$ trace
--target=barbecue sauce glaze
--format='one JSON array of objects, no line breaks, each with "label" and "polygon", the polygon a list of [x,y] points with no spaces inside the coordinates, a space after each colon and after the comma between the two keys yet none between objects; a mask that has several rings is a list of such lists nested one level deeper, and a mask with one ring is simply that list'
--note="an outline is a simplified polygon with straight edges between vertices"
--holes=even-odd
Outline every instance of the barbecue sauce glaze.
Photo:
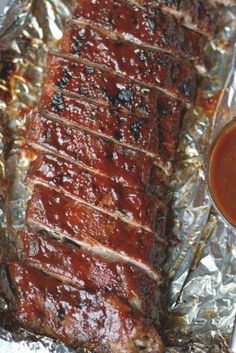
[{"label": "barbecue sauce glaze", "polygon": [[210,159],[209,176],[209,185],[212,198],[216,206],[225,219],[234,226],[236,226],[236,189],[235,185],[236,177],[236,120],[234,120],[225,127],[218,137],[214,145]]}]

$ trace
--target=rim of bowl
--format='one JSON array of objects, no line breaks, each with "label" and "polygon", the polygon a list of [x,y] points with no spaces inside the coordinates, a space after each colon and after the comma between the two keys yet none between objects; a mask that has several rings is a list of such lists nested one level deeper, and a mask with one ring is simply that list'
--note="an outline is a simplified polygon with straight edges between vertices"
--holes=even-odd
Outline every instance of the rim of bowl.
[{"label": "rim of bowl", "polygon": [[211,143],[208,151],[207,162],[207,182],[208,194],[210,198],[212,205],[223,220],[227,225],[236,230],[236,224],[231,223],[231,222],[224,214],[220,209],[216,202],[214,198],[214,194],[211,188],[210,177],[211,161],[212,155],[217,144],[220,138],[225,131],[229,129],[231,125],[235,125],[236,127],[236,116],[232,119],[223,126],[220,131],[219,130]]}]

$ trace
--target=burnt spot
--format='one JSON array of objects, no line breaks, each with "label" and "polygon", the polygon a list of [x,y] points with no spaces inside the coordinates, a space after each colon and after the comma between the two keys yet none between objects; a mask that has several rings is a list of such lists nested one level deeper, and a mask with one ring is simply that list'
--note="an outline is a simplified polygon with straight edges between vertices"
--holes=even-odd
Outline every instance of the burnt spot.
[{"label": "burnt spot", "polygon": [[108,99],[111,105],[118,105],[119,103],[117,97],[117,95],[114,95],[110,94],[108,90],[104,89],[103,92]]},{"label": "burnt spot", "polygon": [[120,102],[130,103],[131,104],[133,100],[133,92],[130,90],[126,90],[124,89],[120,91],[118,95],[118,98]]},{"label": "burnt spot", "polygon": [[57,85],[62,89],[64,89],[66,87],[73,75],[68,66],[64,66],[63,69],[63,76],[57,81]]},{"label": "burnt spot", "polygon": [[121,130],[115,130],[113,136],[116,140],[120,140],[119,141],[123,139],[123,134]]},{"label": "burnt spot", "polygon": [[81,29],[78,34],[78,35],[73,37],[72,52],[74,54],[80,55],[80,51],[84,43],[85,37],[85,29]]},{"label": "burnt spot", "polygon": [[145,62],[147,61],[147,58],[143,50],[141,51],[140,52],[139,57],[140,61]]},{"label": "burnt spot", "polygon": [[179,87],[180,91],[182,92],[185,97],[191,101],[195,96],[196,89],[195,84],[194,82],[183,82],[185,83],[181,83]]},{"label": "burnt spot", "polygon": [[157,24],[154,18],[148,17],[147,20],[149,28],[153,31],[155,31],[157,27]]},{"label": "burnt spot", "polygon": [[64,76],[59,80],[58,79],[57,86],[60,87],[62,89],[64,89],[67,85],[69,82],[69,78],[68,78]]},{"label": "burnt spot", "polygon": [[52,102],[53,110],[57,112],[57,113],[63,111],[64,109],[64,103],[63,99],[62,94],[61,92],[56,92],[52,97]]},{"label": "burnt spot", "polygon": [[109,101],[111,105],[117,106],[118,105],[128,104],[132,104],[133,100],[133,92],[130,90],[121,89],[117,94],[110,94],[108,90],[103,90],[104,95],[105,94]]},{"label": "burnt spot", "polygon": [[86,67],[85,70],[86,74],[92,74],[94,72],[94,68],[92,67]]},{"label": "burnt spot", "polygon": [[130,130],[132,134],[136,141],[137,140],[140,138],[141,133],[141,129],[144,124],[147,123],[147,120],[143,118],[139,119],[138,121],[131,125]]}]

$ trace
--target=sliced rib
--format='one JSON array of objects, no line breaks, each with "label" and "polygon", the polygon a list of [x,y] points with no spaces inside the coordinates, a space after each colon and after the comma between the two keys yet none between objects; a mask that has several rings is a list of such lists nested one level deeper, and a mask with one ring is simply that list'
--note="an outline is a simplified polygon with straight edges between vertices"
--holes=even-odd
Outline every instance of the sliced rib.
[{"label": "sliced rib", "polygon": [[[153,115],[158,120],[160,129],[168,125],[171,129],[175,131],[175,138],[172,140],[167,134],[160,132],[162,137],[162,142],[160,146],[159,153],[161,158],[158,162],[160,167],[164,167],[166,161],[165,154],[171,159],[175,158],[176,147],[178,140],[178,133],[184,112],[184,106],[180,101],[159,93],[155,90],[150,90],[146,88],[137,86],[132,86],[129,81],[123,80],[117,76],[112,75],[94,68],[89,71],[86,65],[78,63],[72,59],[64,58],[49,54],[48,61],[48,74],[42,97],[41,109],[55,111],[59,115],[66,114],[63,103],[62,95],[54,95],[57,86],[67,92],[74,93],[82,92],[87,97],[95,99],[100,103],[109,104],[113,109],[121,108],[127,111],[132,111],[132,106],[135,107],[134,111],[142,117],[147,114],[148,119],[153,119]],[[63,116],[67,118],[72,116],[71,109],[67,107],[66,111],[71,113]],[[166,149],[171,150],[171,153],[166,153]],[[121,121],[118,126],[122,125]]]},{"label": "sliced rib", "polygon": [[189,59],[197,63],[203,63],[203,55],[206,39],[201,35],[188,29],[182,25],[171,15],[163,13],[160,8],[156,7],[141,8],[131,4],[124,0],[77,0],[78,6],[74,13],[74,18],[79,20],[88,22],[93,26],[98,26],[112,32],[116,31],[118,36],[132,42],[151,46],[184,58]]},{"label": "sliced rib", "polygon": [[74,97],[69,97],[55,89],[52,88],[44,93],[41,100],[41,110],[43,114],[51,113],[55,114],[57,117],[75,126],[80,127],[109,138],[113,139],[118,142],[144,151],[154,157],[160,155],[159,150],[158,130],[159,121],[158,117],[139,116],[127,113],[99,105],[92,104],[85,101],[79,100]]},{"label": "sliced rib", "polygon": [[39,182],[45,183],[64,193],[70,194],[79,201],[95,207],[113,215],[114,217],[118,218],[147,227],[150,230],[156,231],[156,223],[166,208],[159,200],[157,196],[137,190],[125,187],[121,184],[115,183],[108,178],[91,172],[82,168],[76,164],[51,154],[41,154],[31,166],[27,179],[31,183],[35,180]]},{"label": "sliced rib", "polygon": [[[44,87],[45,94],[54,87],[57,87],[64,91],[84,97],[87,99],[93,99],[104,105],[119,108],[129,112],[134,112],[143,115],[156,115],[156,104],[158,93],[158,91],[133,82],[126,78],[119,77],[118,75],[96,68],[93,66],[79,62],[72,58],[66,58],[50,53],[48,55],[48,66],[45,84]],[[55,106],[56,104],[60,110],[60,102],[55,101]]]},{"label": "sliced rib", "polygon": [[[27,224],[37,230],[44,229],[53,234],[55,233],[59,238],[67,238],[81,245],[96,251],[106,253],[111,256],[117,256],[140,267],[149,272],[157,279],[159,276],[158,271],[165,258],[165,246],[163,240],[158,238],[156,234],[131,225],[120,220],[100,212],[86,205],[79,203],[55,190],[39,184],[40,185],[34,185],[32,197],[28,204],[26,218]],[[163,224],[161,223],[156,226],[162,228],[160,231],[162,234]]]},{"label": "sliced rib", "polygon": [[81,248],[57,241],[48,236],[41,235],[25,228],[25,229],[18,234],[21,239],[23,248],[23,258],[27,263],[64,282],[79,288],[91,291],[95,293],[99,291],[112,293],[117,295],[128,303],[137,311],[141,312],[152,321],[158,325],[158,299],[160,295],[160,291],[157,282],[147,277],[145,273],[132,265],[121,261],[114,261],[89,253]]},{"label": "sliced rib", "polygon": [[12,304],[12,321],[29,330],[56,338],[67,344],[68,346],[86,348],[90,350],[94,350],[98,353],[133,353],[146,352],[161,353],[164,351],[160,337],[154,327],[148,324],[145,319],[133,312],[131,308],[122,301],[114,294],[100,292],[93,294],[88,291],[77,289],[67,284],[63,284],[55,279],[47,276],[35,269],[24,264],[9,263],[7,267],[10,279],[12,289],[15,294],[15,300]]},{"label": "sliced rib", "polygon": [[111,142],[79,129],[73,128],[61,123],[44,118],[37,115],[30,122],[27,134],[27,138],[30,144],[39,148],[44,148],[48,151],[52,151],[57,153],[62,156],[67,157],[83,166],[86,166],[95,170],[115,181],[121,182],[126,186],[130,186],[137,189],[144,190],[149,181],[150,175],[153,165],[153,161],[143,153],[129,149]]},{"label": "sliced rib", "polygon": [[144,48],[135,44],[118,39],[114,39],[102,33],[102,30],[98,30],[93,29],[87,25],[81,25],[73,23],[66,28],[61,44],[61,49],[63,53],[71,54],[89,62],[92,62],[108,68],[138,82],[147,84],[155,87],[159,87],[183,100],[187,102],[193,102],[195,98],[197,81],[197,75],[194,66],[187,61],[180,60],[168,54],[149,49]]},{"label": "sliced rib", "polygon": [[[181,123],[185,110],[184,105],[179,101],[160,93],[156,98],[155,106],[156,108],[155,114],[148,115],[144,114],[135,115],[126,113],[116,109],[116,106],[106,107],[87,102],[77,98],[68,96],[61,92],[55,87],[49,86],[44,91],[41,99],[40,110],[44,113],[53,113],[59,118],[67,121],[78,126],[113,139],[118,142],[125,144],[129,147],[137,148],[152,155],[160,166],[165,165],[166,161],[173,160],[175,157],[176,146],[178,139]],[[173,151],[166,156],[165,150],[166,145]],[[170,135],[166,132],[167,125],[170,131],[176,131]],[[160,145],[159,140],[160,134],[162,140]],[[71,80],[74,80],[72,75]]]},{"label": "sliced rib", "polygon": [[162,7],[165,11],[174,15],[180,21],[185,25],[190,28],[199,32],[207,36],[213,36],[218,29],[220,22],[220,6],[215,4],[210,0],[158,0],[130,0],[131,2],[140,4],[148,7],[157,5]]}]

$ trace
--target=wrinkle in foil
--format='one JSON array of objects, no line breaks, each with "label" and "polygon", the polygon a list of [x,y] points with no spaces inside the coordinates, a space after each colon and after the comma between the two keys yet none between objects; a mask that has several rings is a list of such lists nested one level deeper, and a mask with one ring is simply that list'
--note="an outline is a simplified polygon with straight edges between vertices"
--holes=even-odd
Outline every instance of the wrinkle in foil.
[{"label": "wrinkle in foil", "polygon": [[[235,29],[236,7],[232,6],[224,15],[227,25],[207,49],[207,65],[210,70],[203,83],[203,89],[199,94],[197,106],[187,114],[179,147],[179,156],[175,175],[172,181],[174,195],[173,200],[174,226],[173,233],[178,245],[171,247],[166,269],[171,280],[169,299],[170,318],[166,334],[170,348],[166,349],[166,353],[219,353],[228,352],[229,337],[232,332],[233,323],[236,312],[236,285],[235,281],[236,261],[236,241],[235,232],[228,228],[212,208],[206,185],[206,157],[209,144],[214,135],[236,112],[236,77],[234,73],[236,66],[233,56],[233,44],[235,40]],[[0,217],[2,241],[6,232],[6,224],[10,224],[13,233],[24,223],[24,214],[28,196],[24,181],[32,156],[24,148],[24,132],[26,115],[36,106],[40,96],[45,66],[45,59],[48,48],[55,48],[62,35],[62,31],[65,20],[70,15],[73,1],[67,0],[17,1],[11,0],[0,20],[0,67],[5,75],[0,81],[0,91],[1,133],[8,133],[9,137],[8,144],[9,148],[3,152],[2,134],[0,137],[0,182],[11,186],[12,194],[0,193]],[[0,343],[1,351],[8,352],[72,353],[65,346],[47,338],[34,335],[22,331],[11,333],[4,329],[0,329]],[[4,219],[3,204],[11,211],[8,220]],[[19,22],[14,16],[16,7],[19,6]]]},{"label": "wrinkle in foil", "polygon": [[2,49],[8,47],[14,38],[19,34],[23,27],[26,21],[27,17],[30,12],[32,0],[1,0],[0,9],[0,48]]},{"label": "wrinkle in foil", "polygon": [[[183,134],[179,148],[180,155],[175,176],[173,183],[174,187],[173,208],[175,221],[174,234],[181,244],[175,248],[170,249],[169,261],[166,267],[171,279],[169,310],[171,314],[171,327],[178,328],[179,335],[190,331],[196,341],[207,343],[210,339],[215,338],[215,345],[220,337],[226,341],[226,346],[230,343],[236,312],[236,231],[227,225],[212,207],[207,188],[207,160],[210,143],[221,128],[236,115],[236,47],[233,46],[236,37],[235,20],[231,26],[227,26],[217,39],[209,47],[208,57],[218,57],[210,70],[208,76],[203,83],[203,89],[198,98],[198,104],[194,111],[187,114]],[[230,15],[235,17],[235,7]],[[228,42],[232,43],[231,47],[224,44]],[[221,346],[221,352],[225,351]]]}]

